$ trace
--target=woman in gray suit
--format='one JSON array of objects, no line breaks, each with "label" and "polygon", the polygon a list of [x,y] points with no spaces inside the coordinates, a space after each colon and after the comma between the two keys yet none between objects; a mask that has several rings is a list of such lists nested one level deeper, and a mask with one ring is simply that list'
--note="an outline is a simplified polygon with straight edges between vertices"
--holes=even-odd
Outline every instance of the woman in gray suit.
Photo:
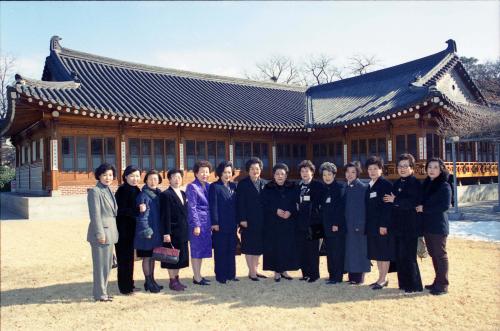
[{"label": "woman in gray suit", "polygon": [[112,301],[112,296],[108,295],[107,289],[109,273],[112,267],[113,245],[117,243],[118,239],[118,233],[116,224],[117,204],[114,196],[109,187],[109,186],[116,177],[116,171],[114,167],[107,163],[103,163],[95,171],[95,177],[98,182],[95,187],[88,190],[88,206],[90,219],[90,223],[88,228],[87,239],[91,246],[93,266],[93,295],[95,300],[105,302]]}]

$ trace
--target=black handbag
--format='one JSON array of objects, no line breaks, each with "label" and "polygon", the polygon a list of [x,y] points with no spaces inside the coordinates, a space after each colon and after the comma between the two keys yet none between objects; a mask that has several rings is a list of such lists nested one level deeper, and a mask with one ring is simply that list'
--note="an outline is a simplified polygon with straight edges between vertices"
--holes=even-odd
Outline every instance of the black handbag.
[{"label": "black handbag", "polygon": [[152,256],[153,260],[164,262],[170,264],[176,264],[179,262],[179,258],[180,250],[176,249],[171,243],[172,248],[164,247],[157,247],[153,249],[153,251]]},{"label": "black handbag", "polygon": [[324,229],[322,224],[313,224],[309,226],[308,231],[306,237],[307,240],[315,240],[320,239],[325,237]]}]

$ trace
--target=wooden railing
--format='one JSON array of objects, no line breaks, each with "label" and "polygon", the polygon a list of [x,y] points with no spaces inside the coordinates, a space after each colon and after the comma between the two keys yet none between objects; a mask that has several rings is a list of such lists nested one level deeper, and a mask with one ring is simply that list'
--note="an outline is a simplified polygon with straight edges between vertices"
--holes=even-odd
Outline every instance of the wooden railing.
[{"label": "wooden railing", "polygon": [[[469,178],[490,177],[494,177],[498,176],[498,163],[494,162],[457,162],[457,178]],[[398,176],[396,164],[392,163],[386,165],[385,175],[390,178],[397,178]],[[426,176],[425,167],[425,163],[419,161],[415,166],[415,174],[418,178],[422,178]],[[453,172],[453,162],[445,162],[446,166],[451,175]]]},{"label": "wooden railing", "polygon": [[[494,162],[457,162],[457,178],[483,177],[498,176],[498,163]],[[445,162],[446,166],[451,174],[453,172],[453,162]]]}]

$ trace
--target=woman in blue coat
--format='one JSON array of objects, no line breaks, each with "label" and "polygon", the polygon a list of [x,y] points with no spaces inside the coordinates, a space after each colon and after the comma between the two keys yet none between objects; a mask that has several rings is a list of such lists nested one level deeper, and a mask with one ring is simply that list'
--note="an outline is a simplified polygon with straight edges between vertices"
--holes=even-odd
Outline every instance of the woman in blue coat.
[{"label": "woman in blue coat", "polygon": [[144,180],[145,184],[142,189],[141,193],[137,197],[136,204],[138,209],[141,204],[146,205],[146,210],[137,216],[136,221],[136,228],[134,240],[134,246],[137,251],[137,256],[143,258],[142,266],[145,277],[145,282],[144,286],[145,290],[154,293],[158,292],[163,288],[154,280],[154,272],[155,262],[152,258],[152,252],[154,248],[162,246],[163,238],[160,223],[160,209],[159,196],[161,192],[157,187],[162,181],[161,175],[155,170],[151,170],[146,173]]},{"label": "woman in blue coat", "polygon": [[437,295],[447,294],[448,288],[448,259],[446,249],[446,243],[449,230],[447,211],[450,207],[452,194],[451,187],[448,182],[448,172],[442,160],[438,158],[431,158],[426,165],[427,177],[423,184],[423,202],[422,206],[417,207],[417,211],[422,212],[423,224],[423,231],[426,245],[430,256],[431,256],[435,272],[435,279],[431,285],[426,285],[425,288],[431,290],[430,294]]},{"label": "woman in blue coat", "polygon": [[236,276],[236,265],[235,261],[236,245],[236,233],[237,229],[235,183],[230,181],[234,174],[234,170],[232,162],[223,161],[217,167],[215,172],[219,180],[211,184],[209,190],[209,202],[212,230],[212,237],[214,252],[214,259],[216,280],[223,285],[230,280],[237,281]]},{"label": "woman in blue coat", "polygon": [[378,157],[372,155],[366,162],[368,174],[371,180],[365,196],[366,208],[366,229],[368,249],[368,258],[372,260],[376,260],[379,273],[379,277],[377,281],[371,285],[373,290],[379,290],[388,285],[387,274],[389,271],[390,261],[396,261],[396,254],[395,239],[392,230],[391,218],[392,206],[390,203],[386,203],[383,199],[385,195],[390,195],[392,191],[392,184],[382,176],[383,168],[383,161]]},{"label": "woman in blue coat", "polygon": [[188,202],[188,209],[189,237],[191,253],[191,258],[193,273],[193,284],[198,285],[209,285],[209,280],[201,276],[201,267],[203,258],[212,258],[212,252],[211,225],[209,209],[208,193],[210,184],[208,182],[209,175],[212,167],[209,161],[197,161],[194,166],[193,171],[196,177],[194,181],[187,186],[186,191],[186,195]]},{"label": "woman in blue coat", "polygon": [[260,177],[263,166],[262,161],[255,156],[246,162],[246,171],[249,176],[240,181],[236,190],[237,210],[237,217],[239,222],[241,234],[241,251],[245,256],[249,272],[248,277],[253,281],[259,281],[259,278],[268,278],[257,272],[259,261],[259,257],[263,254],[264,242],[264,212],[261,193],[268,182]]},{"label": "woman in blue coat", "polygon": [[349,282],[354,285],[364,284],[364,276],[366,272],[370,272],[371,268],[371,263],[367,256],[367,238],[365,232],[366,215],[365,204],[365,197],[367,186],[358,179],[361,172],[361,168],[358,162],[352,162],[345,164],[345,176],[347,184],[345,190],[345,208],[346,230],[345,269],[348,272]]}]

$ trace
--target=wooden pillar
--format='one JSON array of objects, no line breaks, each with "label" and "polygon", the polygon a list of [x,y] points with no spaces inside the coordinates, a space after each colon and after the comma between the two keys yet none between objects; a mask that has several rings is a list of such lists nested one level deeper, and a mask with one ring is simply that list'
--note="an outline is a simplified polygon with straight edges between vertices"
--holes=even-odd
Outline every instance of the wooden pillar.
[{"label": "wooden pillar", "polygon": [[448,160],[446,160],[446,140],[444,138],[440,138],[442,141],[442,160],[446,161],[450,161]]},{"label": "wooden pillar", "polygon": [[351,161],[351,157],[348,158],[349,154],[348,151],[349,151],[348,147],[348,143],[350,135],[350,133],[349,129],[346,128],[343,132],[344,132],[343,139],[343,157],[344,161],[343,163],[345,164]]},{"label": "wooden pillar", "polygon": [[478,142],[474,142],[474,155],[473,160],[474,162],[478,162],[479,158],[479,144]]},{"label": "wooden pillar", "polygon": [[58,185],[58,177],[59,173],[58,169],[59,159],[58,138],[57,129],[57,119],[52,119],[51,122],[50,148],[50,182],[49,180],[50,194],[52,196],[57,196],[61,195]]},{"label": "wooden pillar", "polygon": [[313,129],[309,128],[307,130],[307,150],[306,158],[313,161],[313,150],[311,134],[312,130]]},{"label": "wooden pillar", "polygon": [[234,140],[233,135],[231,130],[228,130],[229,142],[229,161],[233,163],[234,166]]},{"label": "wooden pillar", "polygon": [[177,159],[178,169],[183,170],[184,170],[184,141],[182,129],[181,127],[178,127],[177,132],[177,138],[178,150]]},{"label": "wooden pillar", "polygon": [[[417,151],[419,155],[418,156],[418,160],[423,162],[426,158],[426,130],[425,132],[426,121],[422,113],[420,117],[418,120],[417,143],[418,141]],[[429,114],[425,117],[430,116],[430,112]]]},{"label": "wooden pillar", "polygon": [[271,161],[272,162],[271,167],[272,169],[276,164],[277,159],[276,154],[276,137],[274,133],[272,135],[272,146],[271,150],[272,154]]},{"label": "wooden pillar", "polygon": [[386,135],[387,141],[387,161],[389,162],[393,162],[394,158],[393,147],[393,125],[391,121],[389,120],[387,120],[387,130],[388,134]]},{"label": "wooden pillar", "polygon": [[122,184],[123,179],[121,175],[127,166],[127,161],[126,140],[124,124],[120,123],[119,135],[120,149],[120,158],[121,162],[119,163],[117,161],[117,165],[119,164],[119,166],[117,170],[117,180],[119,185]]}]

